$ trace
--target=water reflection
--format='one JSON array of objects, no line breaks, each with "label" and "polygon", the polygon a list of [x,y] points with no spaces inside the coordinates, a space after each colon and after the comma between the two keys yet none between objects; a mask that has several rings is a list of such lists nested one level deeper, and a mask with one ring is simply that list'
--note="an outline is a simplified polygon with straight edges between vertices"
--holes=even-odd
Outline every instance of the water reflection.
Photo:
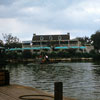
[{"label": "water reflection", "polygon": [[64,95],[69,97],[73,97],[78,99],[81,100],[95,100],[100,99],[100,79],[100,65],[93,63],[82,63],[79,62],[75,63],[63,63],[49,64],[47,65],[43,64],[43,65],[31,63],[29,64],[11,64],[5,65],[7,66],[2,68],[7,69],[10,71],[11,81],[12,84],[18,84],[35,87],[37,88],[51,92],[55,91],[54,90],[54,83],[55,81],[59,81],[63,82],[64,91]]},{"label": "water reflection", "polygon": [[92,65],[93,68],[93,72],[94,70],[95,75],[100,76],[100,62],[96,62]]}]

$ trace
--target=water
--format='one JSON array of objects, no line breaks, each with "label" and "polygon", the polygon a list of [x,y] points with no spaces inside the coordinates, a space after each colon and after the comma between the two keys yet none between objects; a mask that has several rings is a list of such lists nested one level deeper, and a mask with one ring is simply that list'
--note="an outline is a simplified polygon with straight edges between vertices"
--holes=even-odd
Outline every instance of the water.
[{"label": "water", "polygon": [[63,63],[47,64],[49,65],[43,64],[43,65],[31,63],[27,64],[9,64],[2,68],[2,69],[6,69],[9,70],[11,79],[10,77],[11,84],[17,84],[34,87],[40,89],[53,93],[54,89],[54,82],[58,81],[63,82],[63,88],[64,96],[78,99],[79,100],[99,100],[100,98],[100,65],[99,63],[87,62],[76,62],[74,63]]}]

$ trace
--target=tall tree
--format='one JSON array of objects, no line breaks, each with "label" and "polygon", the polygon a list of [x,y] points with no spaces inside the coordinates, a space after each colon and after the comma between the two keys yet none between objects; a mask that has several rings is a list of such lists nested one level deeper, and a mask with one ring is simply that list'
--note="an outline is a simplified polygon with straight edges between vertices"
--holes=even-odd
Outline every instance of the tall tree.
[{"label": "tall tree", "polygon": [[0,45],[1,47],[4,46],[3,42],[4,41],[0,40]]},{"label": "tall tree", "polygon": [[90,38],[85,36],[86,37],[78,37],[76,38],[80,41],[82,45],[91,44],[91,39]]},{"label": "tall tree", "polygon": [[17,48],[15,47],[20,48],[22,47],[22,45],[20,41],[19,38],[15,37],[17,36],[12,36],[11,32],[10,34],[2,34],[5,41],[5,47],[8,48]]},{"label": "tall tree", "polygon": [[18,38],[15,36],[16,37],[12,36],[11,32],[10,34],[2,34],[4,39],[6,43],[6,44],[13,43],[19,43],[19,38]]},{"label": "tall tree", "polygon": [[96,33],[92,35],[91,34],[91,39],[93,42],[94,47],[98,52],[100,49],[100,30],[98,31],[96,31]]}]

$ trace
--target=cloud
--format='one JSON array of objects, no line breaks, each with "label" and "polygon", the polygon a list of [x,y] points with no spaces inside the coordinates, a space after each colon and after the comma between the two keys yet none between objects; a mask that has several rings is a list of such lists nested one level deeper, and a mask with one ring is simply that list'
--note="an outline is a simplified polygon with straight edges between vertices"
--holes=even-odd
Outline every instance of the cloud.
[{"label": "cloud", "polygon": [[100,28],[99,20],[100,16],[100,9],[99,5],[100,1],[98,0],[75,0],[34,0],[8,0],[6,3],[6,0],[2,0],[4,1],[0,1],[0,33],[8,33],[10,32],[22,39],[22,40],[31,38],[34,32],[35,32],[38,34],[57,34],[70,32],[72,37],[79,36],[84,36],[86,35],[91,36],[91,34]]},{"label": "cloud", "polygon": [[[32,24],[34,25],[24,24],[26,23],[19,21],[21,20],[10,18],[6,18],[2,19],[1,17],[0,21],[0,25],[1,29],[0,27],[0,32],[2,32],[0,35],[0,37],[2,37],[2,33],[6,33],[7,34],[12,33],[13,36],[17,36],[17,37],[21,39],[19,40],[31,40],[33,35],[33,33],[44,34],[47,33],[47,34],[51,34],[55,33],[56,34],[60,32],[57,30],[52,30],[40,25],[41,26],[34,24],[36,25]],[[42,30],[42,33],[41,32]]]},{"label": "cloud", "polygon": [[14,0],[0,0],[0,5],[9,5],[13,3],[14,2],[16,1]]},{"label": "cloud", "polygon": [[95,18],[94,22],[100,22],[100,18],[96,19]]},{"label": "cloud", "polygon": [[29,36],[30,35],[26,33],[30,33],[28,30],[33,27],[28,27],[30,26],[22,22],[17,19],[9,18],[3,18],[5,19],[0,19],[0,25],[1,29],[0,27],[0,32],[3,32],[0,34],[2,37],[2,33],[6,33],[7,34],[12,33],[12,35],[17,36],[23,38],[21,37],[25,38]]}]

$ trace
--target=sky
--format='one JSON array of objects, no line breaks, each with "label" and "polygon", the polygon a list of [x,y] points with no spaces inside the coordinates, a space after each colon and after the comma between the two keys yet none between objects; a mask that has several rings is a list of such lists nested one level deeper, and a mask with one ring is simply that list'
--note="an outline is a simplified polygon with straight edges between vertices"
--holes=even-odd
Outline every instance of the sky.
[{"label": "sky", "polygon": [[35,32],[38,35],[62,34],[66,34],[69,32],[71,38],[88,36],[89,37],[93,34],[98,30],[100,30],[100,0],[0,0],[0,39],[3,39],[2,33],[6,33],[7,34],[12,33],[13,36],[16,36],[22,41],[32,40],[32,37]]}]

